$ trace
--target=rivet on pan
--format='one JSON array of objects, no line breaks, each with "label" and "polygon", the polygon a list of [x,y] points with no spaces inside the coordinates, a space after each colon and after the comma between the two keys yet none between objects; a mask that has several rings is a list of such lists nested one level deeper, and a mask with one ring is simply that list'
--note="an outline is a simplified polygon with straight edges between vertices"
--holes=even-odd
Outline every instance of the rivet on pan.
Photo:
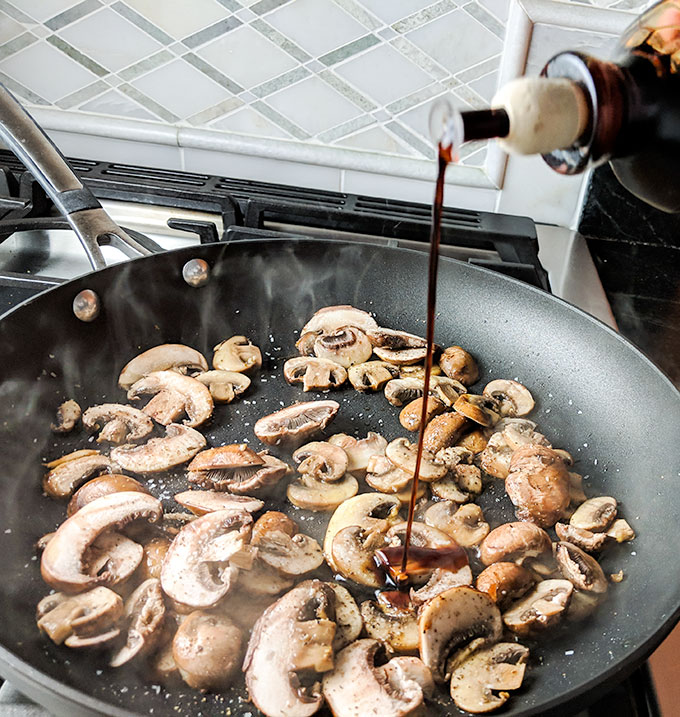
[{"label": "rivet on pan", "polygon": [[73,301],[73,312],[78,319],[85,322],[90,322],[95,320],[98,316],[100,312],[100,300],[97,294],[93,291],[89,289],[85,289],[77,294]]},{"label": "rivet on pan", "polygon": [[205,285],[209,279],[210,271],[210,266],[204,259],[192,259],[185,263],[182,270],[182,274],[184,279],[187,284],[193,287],[199,287]]}]

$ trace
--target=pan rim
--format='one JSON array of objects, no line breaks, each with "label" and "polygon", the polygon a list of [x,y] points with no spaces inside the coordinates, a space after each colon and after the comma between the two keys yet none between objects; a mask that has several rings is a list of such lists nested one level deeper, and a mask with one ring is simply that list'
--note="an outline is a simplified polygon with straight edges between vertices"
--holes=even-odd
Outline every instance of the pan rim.
[{"label": "pan rim", "polygon": [[[609,667],[592,679],[566,691],[539,706],[529,707],[521,714],[528,715],[547,714],[559,706],[564,709],[565,703],[573,703],[573,707],[568,707],[570,712],[575,711],[621,680],[650,655],[668,635],[680,618],[680,603],[675,610],[654,629],[638,648],[615,665]],[[0,644],[0,663],[35,685],[36,691],[51,692],[63,699],[98,713],[121,717],[143,714],[119,707],[83,692],[42,672]],[[567,301],[548,292],[492,270],[448,257],[440,256],[443,263],[465,267],[473,273],[480,272],[496,281],[503,280],[524,291],[557,304],[594,324],[625,346],[663,381],[680,407],[680,392],[665,373],[645,353],[628,339],[599,319]],[[126,260],[125,264],[167,255],[191,257],[201,253],[211,253],[218,246],[223,249],[245,247],[255,248],[278,247],[301,244],[315,244],[337,246],[347,245],[376,248],[381,250],[424,257],[424,253],[416,249],[388,246],[380,243],[346,240],[321,239],[309,237],[288,236],[280,239],[244,240],[236,242],[218,242],[163,251],[152,255]],[[88,272],[26,299],[1,316],[0,321],[5,320],[24,307],[47,296],[51,291],[63,289],[69,285],[75,287],[84,282],[90,277],[118,269],[121,264],[114,264],[100,270]]]}]

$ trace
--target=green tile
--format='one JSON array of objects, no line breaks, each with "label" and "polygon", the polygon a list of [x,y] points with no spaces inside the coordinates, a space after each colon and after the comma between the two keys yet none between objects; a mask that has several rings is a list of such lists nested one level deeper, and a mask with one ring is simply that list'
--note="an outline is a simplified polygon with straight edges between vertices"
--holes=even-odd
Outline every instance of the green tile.
[{"label": "green tile", "polygon": [[238,94],[245,89],[198,56],[192,53],[187,53],[181,58],[209,77],[218,84],[226,89],[233,94]]},{"label": "green tile", "polygon": [[366,112],[371,112],[378,107],[373,102],[356,90],[330,70],[325,70],[317,75],[337,91]]},{"label": "green tile", "polygon": [[434,158],[435,152],[434,147],[421,140],[408,129],[396,121],[392,121],[385,125],[389,130],[403,140],[421,154],[428,158]]},{"label": "green tile", "polygon": [[262,15],[291,1],[292,0],[260,0],[249,7],[251,11],[258,15]]},{"label": "green tile", "polygon": [[173,44],[174,40],[169,35],[132,9],[128,6],[121,2],[116,2],[111,5],[112,9],[159,42],[165,45]]},{"label": "green tile", "polygon": [[211,40],[221,36],[243,24],[238,18],[231,16],[223,20],[199,31],[183,39],[182,42],[188,47],[193,49],[206,43]]},{"label": "green tile", "polygon": [[14,80],[4,73],[0,71],[0,81],[9,91],[20,99],[24,99],[33,104],[48,106],[52,104],[43,98]]},{"label": "green tile", "polygon": [[[336,4],[342,8],[355,19],[365,26],[369,30],[373,31],[377,30],[384,25],[373,16],[373,15],[366,11],[362,5],[354,0],[334,0]],[[385,2],[389,3],[389,0],[382,0]]]},{"label": "green tile", "polygon": [[294,137],[301,140],[309,139],[310,135],[305,131],[282,115],[265,103],[261,101],[257,101],[250,106],[285,131]]},{"label": "green tile", "polygon": [[4,59],[29,46],[38,41],[38,39],[31,32],[25,32],[20,35],[13,38],[0,46],[0,60]]},{"label": "green tile", "polygon": [[252,27],[300,62],[304,63],[312,59],[310,55],[289,39],[262,19],[258,19],[250,23]]},{"label": "green tile", "polygon": [[164,49],[134,64],[129,66],[118,72],[118,76],[125,81],[130,81],[149,71],[158,67],[175,58],[175,55]]},{"label": "green tile", "polygon": [[410,16],[393,24],[392,28],[399,33],[404,33],[420,26],[457,8],[457,4],[452,0],[441,0],[441,1]]},{"label": "green tile", "polygon": [[168,110],[129,84],[122,84],[117,89],[124,94],[135,101],[143,107],[165,121],[173,124],[179,121],[179,118]]},{"label": "green tile", "polygon": [[258,86],[250,90],[257,98],[262,98],[272,94],[277,91],[289,86],[311,75],[311,74],[305,67],[298,67],[277,77],[265,82]]},{"label": "green tile", "polygon": [[188,118],[187,121],[194,126],[203,126],[210,122],[235,110],[244,105],[244,102],[239,98],[235,97],[231,97]]},{"label": "green tile", "polygon": [[505,29],[502,23],[497,19],[483,7],[475,2],[471,2],[463,6],[463,9],[470,15],[478,21],[485,27],[499,37],[499,38],[504,39],[505,33]]},{"label": "green tile", "polygon": [[11,18],[21,23],[28,25],[35,24],[35,20],[22,12],[21,10],[5,0],[0,0],[0,10],[7,14]]},{"label": "green tile", "polygon": [[319,61],[325,65],[330,66],[355,55],[362,51],[379,44],[380,40],[374,35],[368,34],[320,57]]},{"label": "green tile", "polygon": [[84,103],[109,90],[110,88],[108,84],[102,80],[97,81],[57,101],[56,105],[62,109],[69,109]]},{"label": "green tile", "polygon": [[103,77],[109,74],[109,71],[56,35],[52,35],[47,38],[47,42],[60,50],[65,54],[98,76]]},{"label": "green tile", "polygon": [[362,115],[324,132],[318,135],[318,139],[324,143],[330,143],[334,141],[371,125],[376,124],[374,118],[369,115]]},{"label": "green tile", "polygon": [[96,10],[101,8],[102,4],[97,0],[82,0],[84,1],[70,8],[48,20],[43,24],[53,31],[58,30],[90,14]]}]

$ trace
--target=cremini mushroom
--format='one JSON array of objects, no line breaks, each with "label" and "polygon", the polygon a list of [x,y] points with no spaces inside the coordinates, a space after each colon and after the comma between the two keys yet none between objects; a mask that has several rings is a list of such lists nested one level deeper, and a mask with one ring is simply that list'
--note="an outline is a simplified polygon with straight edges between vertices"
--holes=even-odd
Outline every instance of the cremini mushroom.
[{"label": "cremini mushroom", "polygon": [[96,576],[106,572],[107,576],[106,584],[113,585],[123,582],[134,573],[141,562],[143,555],[143,546],[122,534],[112,531],[107,531],[99,535],[83,554],[82,563],[83,572],[89,575]]},{"label": "cremini mushroom", "polygon": [[143,377],[151,373],[159,371],[172,370],[184,373],[188,371],[208,371],[208,363],[201,353],[190,347],[180,344],[163,344],[151,348],[138,355],[125,365],[120,374],[118,381],[119,386],[126,390]]},{"label": "cremini mushroom", "polygon": [[111,473],[99,476],[90,480],[79,488],[74,494],[67,507],[67,516],[71,516],[85,505],[102,496],[118,492],[130,491],[135,492],[149,493],[148,489],[133,478],[122,474]]},{"label": "cremini mushroom", "polygon": [[395,350],[417,348],[426,348],[427,342],[424,338],[406,332],[379,327],[367,331],[367,335],[373,346],[378,347],[382,347]]},{"label": "cremini mushroom", "polygon": [[493,529],[482,542],[480,549],[480,558],[483,564],[487,566],[497,562],[512,562],[520,566],[527,559],[535,558],[551,550],[551,543],[550,536],[542,529],[531,523],[521,521],[503,524]]},{"label": "cremini mushroom", "polygon": [[461,553],[459,557],[452,549],[451,554],[454,559],[448,567],[436,567],[427,582],[417,589],[411,588],[410,595],[412,604],[417,608],[424,604],[441,593],[454,587],[473,585],[472,571],[461,548]]},{"label": "cremini mushroom", "polygon": [[234,495],[229,493],[207,490],[189,490],[174,495],[174,500],[198,516],[219,510],[226,510],[245,511],[249,513],[259,512],[264,506],[264,501],[245,495]]},{"label": "cremini mushroom", "polygon": [[570,581],[580,590],[597,593],[603,593],[607,591],[608,583],[603,571],[597,560],[573,544],[562,541],[554,544],[553,549],[556,561],[563,576]]},{"label": "cremini mushroom", "polygon": [[193,458],[206,444],[204,436],[193,428],[177,424],[169,424],[166,428],[165,436],[152,439],[141,445],[125,445],[114,448],[111,452],[111,458],[124,469],[134,473],[143,474],[162,472],[187,462]]},{"label": "cremini mushroom", "polygon": [[60,404],[56,412],[56,418],[55,422],[51,424],[50,428],[55,433],[64,434],[73,430],[76,424],[81,417],[81,407],[75,400],[70,399]]},{"label": "cremini mushroom", "polygon": [[399,376],[399,369],[391,364],[383,361],[367,361],[362,363],[351,366],[348,370],[349,381],[356,390],[362,392],[375,392],[380,390],[391,380]]},{"label": "cremini mushroom", "polygon": [[490,396],[472,394],[468,393],[459,396],[453,406],[455,411],[478,424],[485,427],[493,426],[500,419],[499,410],[499,405],[496,399]]},{"label": "cremini mushroom", "polygon": [[104,473],[116,473],[120,470],[114,459],[108,457],[96,451],[76,451],[46,465],[50,469],[43,478],[42,487],[46,494],[53,498],[69,498],[73,492],[89,479]]},{"label": "cremini mushroom", "polygon": [[325,582],[325,585],[329,587],[335,595],[335,613],[336,631],[332,646],[334,651],[338,651],[358,638],[363,628],[363,620],[361,612],[349,590],[343,586],[336,582]]},{"label": "cremini mushroom", "polygon": [[455,445],[469,426],[469,420],[457,412],[446,412],[431,419],[425,428],[423,444],[424,448],[432,453],[436,454],[441,450]]},{"label": "cremini mushroom", "polygon": [[303,356],[291,358],[285,362],[283,371],[285,380],[291,385],[301,383],[305,392],[310,390],[325,391],[340,387],[347,380],[347,370],[333,359]]},{"label": "cremini mushroom", "polygon": [[288,485],[287,490],[288,500],[297,507],[314,511],[325,511],[334,510],[345,501],[357,494],[359,486],[357,481],[350,473],[346,473],[341,480],[330,483],[320,480],[309,474],[301,474],[299,478]]},{"label": "cremini mushroom", "polygon": [[329,442],[315,441],[302,446],[293,453],[293,461],[298,464],[298,473],[310,475],[317,479],[327,482],[334,482],[340,480],[348,470],[348,456],[344,449]]},{"label": "cremini mushroom", "polygon": [[362,603],[360,607],[366,634],[371,638],[378,640],[387,645],[393,652],[412,653],[417,652],[419,636],[417,615],[413,606],[403,607],[396,607],[384,602],[378,602],[369,600]]},{"label": "cremini mushroom", "polygon": [[221,370],[216,369],[203,372],[193,375],[193,377],[208,388],[215,403],[230,403],[236,398],[245,392],[251,384],[250,378],[241,373],[235,371]]},{"label": "cremini mushroom", "polygon": [[[330,671],[334,666],[333,645],[336,629],[333,619],[334,593],[324,582],[311,580],[299,584],[266,609],[253,628],[243,664],[247,689],[253,704],[268,717],[309,717],[319,709],[323,699],[317,673]],[[308,678],[303,681],[297,672],[305,672]]]},{"label": "cremini mushroom", "polygon": [[458,666],[452,673],[450,691],[452,699],[459,709],[475,714],[490,712],[505,704],[509,697],[508,690],[518,690],[523,680],[529,653],[529,649],[517,643],[503,642],[475,652]]},{"label": "cremini mushroom", "polygon": [[187,615],[177,630],[172,643],[172,654],[183,680],[191,687],[201,690],[218,690],[226,687],[231,683],[240,664],[243,648],[243,635],[241,630],[230,618],[223,614],[197,610]]},{"label": "cremini mushroom", "polygon": [[384,456],[387,440],[379,434],[372,432],[368,432],[366,438],[358,439],[343,433],[331,435],[327,442],[340,447],[347,453],[348,460],[347,470],[351,473],[363,472],[367,470],[370,459],[374,456]]},{"label": "cremini mushroom", "polygon": [[181,415],[186,414],[185,425],[191,427],[198,427],[211,417],[215,404],[208,388],[196,379],[171,371],[156,371],[140,379],[131,386],[127,394],[128,400],[134,400],[144,395],[154,395],[142,409],[144,413],[163,425],[174,424]]},{"label": "cremini mushroom", "polygon": [[125,601],[125,618],[127,625],[125,637],[125,643],[114,652],[109,661],[109,666],[118,667],[141,655],[149,653],[155,646],[160,638],[165,615],[165,607],[159,579],[150,578],[141,583]]},{"label": "cremini mushroom", "polygon": [[[504,480],[508,474],[513,453],[520,447],[529,444],[541,445],[551,447],[545,436],[535,430],[537,425],[533,422],[522,418],[504,418],[489,430],[493,431],[480,455],[480,466],[488,474]],[[577,495],[572,491],[572,499]]]},{"label": "cremini mushroom", "polygon": [[367,361],[371,357],[373,350],[371,344],[363,331],[351,326],[345,326],[329,332],[321,333],[316,339],[314,345],[314,354],[319,358],[331,360],[338,364],[346,369],[356,364],[361,364]]},{"label": "cremini mushroom", "polygon": [[569,542],[587,552],[596,552],[607,546],[612,541],[612,537],[605,533],[596,533],[568,524],[558,522],[555,526],[555,531],[558,537],[562,541]]},{"label": "cremini mushroom", "polygon": [[511,631],[521,637],[526,637],[551,627],[558,623],[564,615],[567,608],[573,592],[573,584],[568,580],[558,579],[542,580],[531,591],[518,601],[512,604],[508,610],[503,614],[503,622]]},{"label": "cremini mushroom", "polygon": [[221,342],[215,347],[212,361],[214,369],[241,373],[259,369],[262,364],[262,356],[259,348],[253,344],[244,336],[238,335]]},{"label": "cremini mushroom", "polygon": [[502,417],[518,417],[525,416],[533,410],[535,404],[532,396],[529,390],[522,384],[516,381],[507,379],[497,379],[488,383],[483,390],[483,395],[489,396],[497,400],[498,411]]},{"label": "cremini mushroom", "polygon": [[474,358],[464,349],[458,346],[453,346],[444,350],[439,359],[439,364],[445,375],[460,382],[466,386],[470,386],[478,380],[479,376],[479,372],[477,364]]},{"label": "cremini mushroom", "polygon": [[[415,470],[417,447],[415,444],[411,444],[407,438],[397,438],[388,444],[385,451],[385,455],[394,465],[409,473],[413,474]],[[448,472],[447,467],[437,459],[433,453],[424,448],[420,464],[419,478],[426,482],[431,482],[443,478]]]},{"label": "cremini mushroom", "polygon": [[510,562],[496,562],[485,568],[478,576],[476,582],[477,589],[488,594],[500,608],[504,609],[512,602],[523,596],[537,582],[534,574],[528,569]]},{"label": "cremini mushroom", "polygon": [[510,464],[515,448],[511,446],[503,432],[498,432],[491,435],[486,446],[480,455],[480,467],[487,474],[496,478],[505,479],[508,475]]},{"label": "cremini mushroom", "polygon": [[[407,404],[401,411],[399,417],[400,423],[406,430],[413,431],[419,431],[421,422],[423,403],[423,396]],[[446,406],[437,398],[433,396],[427,396],[427,403],[425,421],[426,425],[436,416],[442,413],[446,410]]]},{"label": "cremini mushroom", "polygon": [[387,382],[384,387],[384,394],[389,403],[395,406],[399,407],[423,396],[424,388],[424,384],[422,379],[416,378],[396,378]]},{"label": "cremini mushroom", "polygon": [[261,418],[255,423],[254,430],[256,436],[263,442],[270,445],[287,444],[299,444],[321,431],[332,421],[339,409],[339,403],[329,400],[298,403],[294,404],[269,415]]},{"label": "cremini mushroom", "polygon": [[214,605],[232,588],[238,574],[238,564],[249,568],[254,558],[254,552],[248,544],[252,527],[252,518],[249,513],[225,510],[207,513],[184,526],[173,540],[164,558],[161,573],[161,582],[163,590],[172,600],[190,608],[208,608]]},{"label": "cremini mushroom", "polygon": [[127,442],[132,443],[139,441],[147,437],[153,431],[153,420],[141,410],[122,404],[108,403],[91,407],[86,410],[82,417],[83,426],[88,432],[93,433],[99,430],[98,443],[106,442],[120,444]]},{"label": "cremini mushroom", "polygon": [[[111,570],[106,568],[93,575],[86,573],[84,564],[87,551],[101,534],[107,531],[114,531],[135,520],[143,518],[153,522],[158,521],[162,514],[162,506],[158,499],[141,492],[119,492],[100,497],[84,506],[61,525],[47,545],[42,555],[41,566],[41,574],[46,583],[55,589],[71,593],[81,592],[97,585],[113,584],[123,579],[128,575],[113,574]],[[140,553],[138,562],[142,559]]]},{"label": "cremini mushroom", "polygon": [[76,595],[69,595],[59,592],[48,595],[38,603],[36,614],[38,628],[48,636],[57,645],[64,643],[70,647],[96,647],[108,643],[120,635],[120,626],[124,613],[123,601],[117,593],[105,587],[96,587]]},{"label": "cremini mushroom", "polygon": [[378,491],[384,493],[397,493],[407,488],[413,479],[413,473],[396,466],[384,455],[379,455],[369,458],[365,480],[368,485]]},{"label": "cremini mushroom", "polygon": [[369,715],[384,717],[404,717],[417,714],[424,702],[424,693],[429,692],[431,680],[427,670],[417,658],[396,657],[379,667],[375,667],[375,657],[382,643],[373,639],[360,639],[349,645],[338,653],[334,670],[325,675],[323,681],[323,694],[335,717],[363,717]]},{"label": "cremini mushroom", "polygon": [[497,606],[489,596],[470,587],[462,586],[452,588],[441,593],[426,603],[421,609],[419,616],[419,643],[421,659],[429,667],[436,682],[444,682],[449,679],[452,670],[470,654],[475,650],[491,645],[500,639],[502,631],[501,615]]},{"label": "cremini mushroom", "polygon": [[329,333],[345,326],[351,326],[360,329],[365,333],[378,327],[377,323],[373,317],[367,312],[348,305],[329,306],[319,309],[305,325],[301,331],[301,335],[310,332],[321,333],[319,332]]},{"label": "cremini mushroom", "polygon": [[470,451],[475,455],[477,455],[483,451],[486,446],[488,441],[481,428],[474,428],[463,435],[455,445]]},{"label": "cremini mushroom", "polygon": [[382,360],[397,366],[402,366],[416,364],[421,362],[426,358],[427,350],[425,347],[421,348],[409,348],[393,349],[375,346],[373,350],[376,355]]},{"label": "cremini mushroom", "polygon": [[471,547],[480,543],[488,534],[490,529],[489,525],[484,519],[482,510],[477,504],[467,504],[459,507],[456,503],[449,501],[441,501],[432,505],[425,513],[425,522],[429,525],[437,528],[453,538],[461,547]]},{"label": "cremini mushroom", "polygon": [[601,532],[606,531],[615,519],[617,512],[617,501],[613,497],[607,496],[600,496],[584,501],[576,510],[572,515],[569,522],[574,527],[593,532]]},{"label": "cremini mushroom", "polygon": [[341,529],[334,535],[330,550],[333,568],[346,579],[371,587],[381,587],[384,582],[384,577],[377,567],[375,561],[375,555],[376,551],[387,546],[387,539],[385,533],[375,530],[369,530],[357,525],[351,525]]}]

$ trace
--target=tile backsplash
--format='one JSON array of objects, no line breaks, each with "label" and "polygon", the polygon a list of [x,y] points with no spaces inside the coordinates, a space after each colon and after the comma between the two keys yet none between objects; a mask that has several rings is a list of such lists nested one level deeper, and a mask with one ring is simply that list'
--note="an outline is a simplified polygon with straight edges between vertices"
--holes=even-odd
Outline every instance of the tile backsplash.
[{"label": "tile backsplash", "polygon": [[[239,171],[265,179],[273,172],[277,181],[286,181],[287,171],[273,162],[299,165],[289,182],[313,183],[319,167],[330,169],[322,183],[346,190],[347,180],[365,174],[361,185],[375,187],[374,194],[413,196],[433,174],[432,144],[428,137],[427,119],[431,101],[445,95],[460,108],[486,107],[499,83],[525,71],[536,71],[551,55],[575,42],[603,51],[644,2],[637,0],[593,0],[589,3],[533,0],[327,0],[0,0],[0,78],[73,155],[80,145],[110,161],[121,143],[147,143],[143,157],[154,157],[150,147],[160,145],[157,162],[199,168],[209,152],[212,172],[223,154],[222,174],[233,173],[228,157],[240,156]],[[536,184],[538,193],[528,205],[519,200],[503,210],[540,216],[542,173],[550,171],[535,163],[520,163],[520,170],[510,171],[496,146],[477,143],[465,146],[449,181],[477,191],[459,193],[458,197],[477,197],[483,205],[502,206],[503,177],[529,174],[526,185]],[[578,203],[582,181],[563,184],[571,200],[556,209],[557,223],[568,223]],[[175,146],[178,162],[168,160],[168,148]],[[84,134],[90,141],[77,144]]]}]

